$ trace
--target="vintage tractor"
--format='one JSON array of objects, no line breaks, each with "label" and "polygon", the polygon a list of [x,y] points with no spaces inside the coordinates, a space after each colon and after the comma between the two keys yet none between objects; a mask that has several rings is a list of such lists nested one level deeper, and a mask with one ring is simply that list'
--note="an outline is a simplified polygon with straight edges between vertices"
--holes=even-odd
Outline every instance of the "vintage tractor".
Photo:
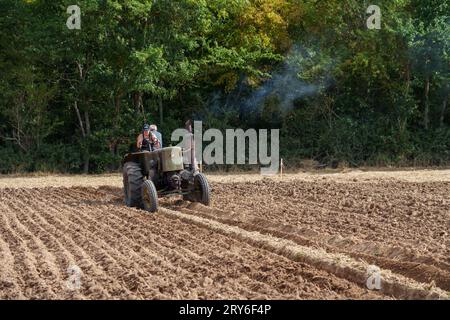
[{"label": "vintage tractor", "polygon": [[126,154],[123,160],[123,181],[125,202],[127,206],[141,208],[151,212],[156,212],[158,209],[158,198],[161,197],[175,195],[182,195],[184,200],[201,203],[208,206],[210,203],[210,188],[206,177],[201,173],[197,169],[193,164],[185,165],[183,161],[183,150],[179,147],[168,147],[150,151],[146,151]]}]

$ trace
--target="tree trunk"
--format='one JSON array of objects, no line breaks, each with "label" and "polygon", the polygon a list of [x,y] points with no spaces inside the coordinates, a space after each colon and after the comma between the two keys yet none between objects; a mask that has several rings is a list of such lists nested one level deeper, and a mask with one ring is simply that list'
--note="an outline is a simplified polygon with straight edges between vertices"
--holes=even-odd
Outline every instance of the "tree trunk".
[{"label": "tree trunk", "polygon": [[[110,151],[113,156],[117,156],[117,149],[118,141],[117,137],[116,137],[119,125],[120,112],[121,102],[121,95],[120,93],[116,93],[114,97],[114,104],[115,114],[114,118],[115,118],[114,124],[113,137],[111,137],[110,147]],[[115,170],[116,165],[112,163],[109,167],[111,171]]]},{"label": "tree trunk", "polygon": [[139,115],[139,112],[143,111],[142,108],[143,104],[142,99],[143,94],[141,93],[143,92],[137,91],[133,93],[133,103],[137,114],[138,113]]},{"label": "tree trunk", "polygon": [[88,137],[90,136],[91,132],[89,116],[88,111],[84,111],[84,123],[79,109],[77,101],[75,101],[74,104],[74,108],[76,112],[79,123],[79,124],[81,131],[84,147],[82,151],[83,153],[83,173],[88,175],[89,171],[89,165],[90,161],[89,148],[87,144],[88,142]]},{"label": "tree trunk", "polygon": [[430,84],[430,80],[429,76],[427,76],[425,81],[425,85],[424,100],[425,98],[424,105],[424,127],[427,131],[429,128],[429,98]]},{"label": "tree trunk", "polygon": [[[86,175],[87,174],[89,173],[90,155],[89,150],[89,146],[88,145],[84,153],[84,158],[83,171]],[[89,115],[88,111],[86,111],[84,112],[85,124],[85,132],[86,134],[85,139],[87,143],[90,143],[86,140],[90,137],[91,131]]]},{"label": "tree trunk", "polygon": [[[115,116],[116,120],[118,120],[120,111],[120,104],[121,96],[120,94],[116,94],[114,97]],[[117,121],[116,124],[117,126]]]},{"label": "tree trunk", "polygon": [[449,95],[447,94],[444,99],[442,105],[442,107],[440,117],[440,127],[443,127],[444,125],[444,117],[445,115],[448,102],[448,99]]},{"label": "tree trunk", "polygon": [[163,125],[163,109],[162,98],[160,97],[158,98],[159,108],[159,122],[161,122],[157,125]]},{"label": "tree trunk", "polygon": [[409,62],[406,67],[406,94],[410,93],[409,92],[411,81],[411,66]]},{"label": "tree trunk", "polygon": [[74,108],[76,112],[80,127],[82,135],[82,138],[85,138],[86,135],[80,112],[78,108],[78,104],[76,100],[74,103]]},{"label": "tree trunk", "polygon": [[[84,112],[84,124],[82,117],[80,110],[79,110],[77,101],[75,101],[74,104],[81,131],[83,143],[82,158],[83,156],[83,173],[88,175],[89,171],[90,158],[89,143],[89,137],[91,133],[89,114],[86,108]],[[84,83],[86,74],[86,68],[83,68],[83,65],[79,61],[75,61],[78,69],[80,81],[82,83]],[[85,106],[87,109],[87,100],[84,94],[80,97],[82,102]]]},{"label": "tree trunk", "polygon": [[86,136],[90,136],[91,132],[91,128],[90,123],[89,115],[88,111],[86,111],[84,112],[85,122],[86,132]]},{"label": "tree trunk", "polygon": [[[114,130],[114,134],[116,134],[117,129],[119,125],[120,109],[120,102],[121,96],[120,94],[116,94],[114,97],[114,107],[115,113]],[[116,156],[117,154],[117,139],[116,137],[112,137],[111,146],[111,153]]]},{"label": "tree trunk", "polygon": [[89,166],[90,160],[89,153],[87,152],[85,152],[83,156],[83,172],[84,174],[88,174],[89,172]]}]

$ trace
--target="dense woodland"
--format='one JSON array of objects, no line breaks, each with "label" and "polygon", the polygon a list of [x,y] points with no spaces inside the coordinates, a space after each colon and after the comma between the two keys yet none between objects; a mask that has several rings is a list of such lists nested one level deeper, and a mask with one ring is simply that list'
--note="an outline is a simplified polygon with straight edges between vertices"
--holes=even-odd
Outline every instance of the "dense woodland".
[{"label": "dense woodland", "polygon": [[[322,163],[341,161],[353,165],[447,165],[450,161],[449,59],[450,1],[437,0],[121,0],[0,0],[0,173],[39,171],[100,173],[119,169],[121,156],[128,151],[145,120],[157,124],[168,146],[172,130],[183,126],[186,119],[203,120],[203,128],[280,128],[281,155],[288,166],[295,167],[301,159],[314,159]],[[374,3],[382,9],[381,29],[368,30],[366,9]],[[66,24],[68,18],[67,7],[76,4],[81,8],[81,29],[69,29]]]}]

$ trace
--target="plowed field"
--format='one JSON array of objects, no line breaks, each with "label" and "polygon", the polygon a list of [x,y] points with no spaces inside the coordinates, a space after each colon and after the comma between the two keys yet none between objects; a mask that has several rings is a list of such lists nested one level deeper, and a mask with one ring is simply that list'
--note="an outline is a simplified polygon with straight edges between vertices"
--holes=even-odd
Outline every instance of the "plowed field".
[{"label": "plowed field", "polygon": [[[356,178],[340,179],[318,176],[308,178],[291,176],[284,179],[239,179],[211,177],[212,207],[182,201],[176,197],[161,200],[159,213],[153,214],[123,206],[119,176],[112,176],[89,184],[89,177],[71,179],[67,178],[0,178],[0,299],[370,299],[447,298],[450,290],[450,181],[438,178],[410,181],[388,177],[384,178],[361,175]],[[381,288],[370,291],[366,286],[368,265],[380,266]],[[73,286],[71,267],[77,268],[78,286]]]}]

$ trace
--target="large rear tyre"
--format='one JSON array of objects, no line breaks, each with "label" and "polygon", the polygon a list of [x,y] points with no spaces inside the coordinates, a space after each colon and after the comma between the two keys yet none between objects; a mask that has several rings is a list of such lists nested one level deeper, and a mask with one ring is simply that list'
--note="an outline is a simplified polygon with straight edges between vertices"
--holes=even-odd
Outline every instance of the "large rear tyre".
[{"label": "large rear tyre", "polygon": [[134,162],[126,162],[123,167],[123,174],[124,196],[125,204],[129,207],[143,208],[142,199],[142,185],[144,178],[141,169],[140,165]]},{"label": "large rear tyre", "polygon": [[158,209],[158,198],[157,191],[154,184],[151,180],[146,180],[142,185],[142,198],[143,206],[146,211],[152,212],[152,213],[157,211]]},{"label": "large rear tyre", "polygon": [[206,176],[201,173],[199,173],[194,176],[194,189],[192,192],[191,196],[193,200],[193,201],[201,203],[206,206],[210,206],[210,189],[209,184],[206,178]]}]

